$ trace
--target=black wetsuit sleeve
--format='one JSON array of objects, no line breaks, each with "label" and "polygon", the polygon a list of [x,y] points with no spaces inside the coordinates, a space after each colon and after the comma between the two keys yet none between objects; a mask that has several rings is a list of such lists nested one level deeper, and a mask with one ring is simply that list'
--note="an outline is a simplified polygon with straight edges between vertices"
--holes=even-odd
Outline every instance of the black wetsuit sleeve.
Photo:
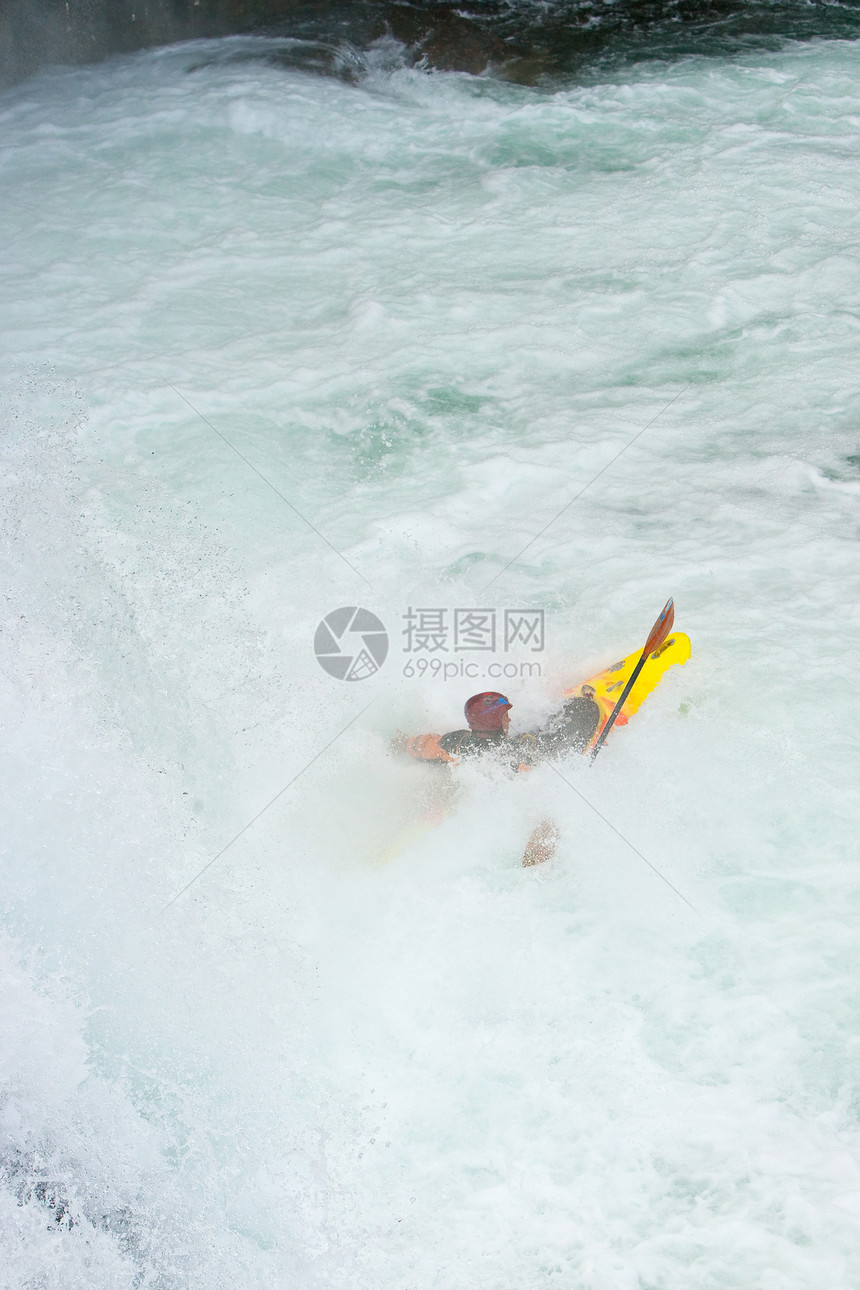
[{"label": "black wetsuit sleeve", "polygon": [[480,735],[470,730],[452,731],[440,737],[439,744],[442,749],[451,756],[460,757],[484,756],[489,753],[497,755],[513,745],[504,735]]},{"label": "black wetsuit sleeve", "polygon": [[459,753],[461,741],[472,733],[467,730],[460,730],[450,732],[441,736],[439,740],[439,745],[449,756],[456,757]]},{"label": "black wetsuit sleeve", "polygon": [[571,751],[584,752],[599,725],[600,709],[594,699],[584,695],[578,695],[567,701],[559,712],[552,717],[545,727],[523,736],[522,749],[524,754],[523,761],[529,762],[563,755]]}]

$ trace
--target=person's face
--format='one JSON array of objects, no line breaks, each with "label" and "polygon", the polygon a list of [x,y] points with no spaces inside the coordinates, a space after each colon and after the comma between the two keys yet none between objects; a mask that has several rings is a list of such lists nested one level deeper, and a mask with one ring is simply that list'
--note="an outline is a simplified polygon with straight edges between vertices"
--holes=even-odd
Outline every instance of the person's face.
[{"label": "person's face", "polygon": [[507,734],[510,726],[510,710],[505,710],[502,720],[501,728],[504,734]]}]

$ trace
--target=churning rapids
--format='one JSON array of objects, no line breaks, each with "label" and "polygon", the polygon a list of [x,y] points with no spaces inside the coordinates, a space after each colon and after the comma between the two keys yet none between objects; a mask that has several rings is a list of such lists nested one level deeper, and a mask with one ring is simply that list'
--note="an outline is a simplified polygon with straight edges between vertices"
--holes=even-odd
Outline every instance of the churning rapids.
[{"label": "churning rapids", "polygon": [[[7,1287],[275,1290],[847,1290],[860,1284],[857,687],[860,461],[860,44],[828,40],[722,58],[646,62],[586,83],[537,88],[403,66],[391,40],[377,43],[354,78],[314,77],[272,58],[290,42],[234,38],[140,54],[93,69],[50,71],[0,97],[2,268],[3,856],[0,1105],[0,1203]],[[385,865],[377,859],[410,814],[420,777],[387,754],[394,731],[454,728],[468,693],[495,685],[454,673],[465,658],[448,639],[448,676],[417,671],[404,629],[410,609],[544,609],[544,652],[498,654],[518,723],[547,712],[561,689],[639,645],[670,593],[694,651],[590,768],[582,759],[514,779],[467,769],[456,814]],[[391,648],[380,671],[354,684],[333,679],[313,656],[314,630],[330,609],[363,605],[386,624]],[[518,863],[531,826],[549,814],[562,831],[556,859],[531,871]]]}]

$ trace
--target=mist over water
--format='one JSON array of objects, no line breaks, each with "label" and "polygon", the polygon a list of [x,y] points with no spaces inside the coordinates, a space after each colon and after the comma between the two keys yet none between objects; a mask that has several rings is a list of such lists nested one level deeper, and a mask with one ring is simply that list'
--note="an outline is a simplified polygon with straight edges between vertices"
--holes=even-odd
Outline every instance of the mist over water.
[{"label": "mist over water", "polygon": [[[0,1195],[9,1286],[504,1288],[852,1287],[860,1278],[856,980],[858,492],[858,46],[844,41],[641,65],[582,84],[537,88],[408,67],[397,41],[374,44],[351,82],[285,68],[290,41],[239,38],[161,50],[82,71],[50,72],[0,98],[3,264],[3,880]],[[562,689],[640,645],[668,594],[694,650],[590,767],[580,760],[515,778],[464,767],[456,813],[385,865],[379,856],[411,816],[425,776],[387,754],[394,730],[453,729],[476,682],[404,675],[403,616],[411,606],[545,608],[548,635],[539,677],[505,679],[518,725],[549,711]],[[381,616],[392,642],[384,668],[354,685],[332,680],[313,658],[314,630],[329,610],[359,603]],[[530,872],[519,864],[531,827],[549,815],[562,831],[556,860]]]}]

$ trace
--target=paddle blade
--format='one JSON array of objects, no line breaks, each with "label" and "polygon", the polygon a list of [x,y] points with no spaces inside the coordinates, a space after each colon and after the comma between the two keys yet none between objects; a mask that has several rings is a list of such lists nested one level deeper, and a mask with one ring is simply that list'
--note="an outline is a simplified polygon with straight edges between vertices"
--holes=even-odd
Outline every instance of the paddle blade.
[{"label": "paddle blade", "polygon": [[674,622],[674,599],[670,597],[653,627],[646,642],[643,652],[646,658],[656,651],[665,641],[672,629]]},{"label": "paddle blade", "polygon": [[526,846],[522,862],[525,867],[543,863],[552,858],[555,853],[560,834],[557,826],[550,820],[543,820],[533,831]]}]

